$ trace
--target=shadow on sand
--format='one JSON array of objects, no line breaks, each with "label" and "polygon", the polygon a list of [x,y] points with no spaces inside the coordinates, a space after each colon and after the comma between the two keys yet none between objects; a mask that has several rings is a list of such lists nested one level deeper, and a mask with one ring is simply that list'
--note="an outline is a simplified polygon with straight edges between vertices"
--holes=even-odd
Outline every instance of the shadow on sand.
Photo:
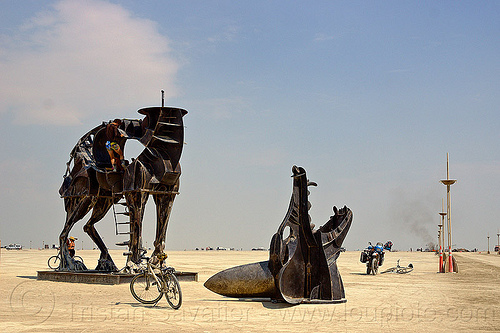
[{"label": "shadow on sand", "polygon": [[227,298],[223,299],[204,299],[201,301],[212,302],[236,302],[240,303],[249,302],[260,302],[264,308],[271,309],[281,309],[296,306],[295,304],[290,304],[283,301],[272,301],[271,299],[267,298]]}]

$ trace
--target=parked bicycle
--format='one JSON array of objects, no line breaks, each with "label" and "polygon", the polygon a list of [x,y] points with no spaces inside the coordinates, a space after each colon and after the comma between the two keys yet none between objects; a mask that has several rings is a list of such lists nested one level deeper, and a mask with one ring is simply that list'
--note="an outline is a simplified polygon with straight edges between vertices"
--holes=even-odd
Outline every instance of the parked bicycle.
[{"label": "parked bicycle", "polygon": [[151,258],[141,255],[141,259],[146,260],[146,267],[141,270],[138,274],[133,277],[130,283],[130,290],[133,297],[138,301],[145,304],[151,304],[156,305],[164,294],[169,305],[174,309],[180,309],[182,302],[182,294],[179,282],[175,275],[175,269],[172,267],[164,266],[164,262],[167,257],[167,255],[163,253],[156,256],[159,261],[156,265],[151,262]]},{"label": "parked bicycle", "polygon": [[[48,260],[48,267],[54,270],[55,270],[60,267],[59,266],[61,262],[60,251],[57,255],[51,256]],[[80,261],[83,265],[84,262],[82,258],[80,256],[76,255],[72,258],[76,261]]]}]

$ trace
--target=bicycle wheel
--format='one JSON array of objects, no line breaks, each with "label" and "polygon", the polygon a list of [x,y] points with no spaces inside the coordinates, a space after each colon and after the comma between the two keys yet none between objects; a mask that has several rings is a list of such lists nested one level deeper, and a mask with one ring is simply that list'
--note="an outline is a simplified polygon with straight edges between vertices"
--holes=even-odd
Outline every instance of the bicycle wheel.
[{"label": "bicycle wheel", "polygon": [[80,256],[76,255],[73,257],[74,260],[79,261],[83,264],[84,262],[82,258]]},{"label": "bicycle wheel", "polygon": [[182,303],[182,294],[180,286],[178,280],[174,274],[164,274],[163,277],[165,283],[166,291],[165,290],[167,301],[172,308],[176,310],[180,308]]},{"label": "bicycle wheel", "polygon": [[144,272],[138,274],[134,276],[130,283],[130,290],[134,298],[140,302],[146,304],[156,304],[161,298],[163,294],[160,290],[160,287],[151,273]]},{"label": "bicycle wheel", "polygon": [[55,256],[51,256],[48,260],[48,264],[49,268],[53,269],[54,270],[58,268],[60,263],[60,257],[57,255],[53,255]]}]

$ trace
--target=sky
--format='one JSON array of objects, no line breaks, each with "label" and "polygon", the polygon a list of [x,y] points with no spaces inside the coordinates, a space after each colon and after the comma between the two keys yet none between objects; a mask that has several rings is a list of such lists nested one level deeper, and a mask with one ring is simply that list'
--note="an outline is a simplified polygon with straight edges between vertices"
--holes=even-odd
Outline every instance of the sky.
[{"label": "sky", "polygon": [[[495,1],[246,1],[144,1],[118,0],[60,1],[2,0],[0,15],[0,235],[2,246],[15,242],[34,249],[57,242],[65,220],[64,204],[58,193],[71,149],[82,135],[104,121],[116,118],[142,118],[137,109],[161,104],[160,90],[165,90],[166,105],[187,109],[180,194],[175,200],[167,232],[167,250],[191,250],[198,247],[266,248],[286,213],[292,190],[291,168],[294,164],[305,168],[309,179],[319,184],[310,190],[311,220],[318,227],[330,219],[333,205],[350,207],[354,221],[343,245],[349,250],[363,249],[369,242],[392,240],[396,250],[416,249],[436,241],[446,187],[438,181],[446,177],[446,157],[449,152],[450,178],[458,180],[451,188],[452,247],[485,250],[489,233],[491,246],[495,245],[500,227],[500,93],[500,3]],[[110,249],[126,237],[114,233],[113,217],[110,212],[96,227]],[[151,247],[155,231],[155,209],[152,198],[146,208],[143,231],[144,245]],[[77,223],[70,234],[78,238],[77,248],[92,248],[92,242],[82,229],[88,217]],[[139,142],[129,141],[125,149],[125,158],[136,157],[143,149]]]}]

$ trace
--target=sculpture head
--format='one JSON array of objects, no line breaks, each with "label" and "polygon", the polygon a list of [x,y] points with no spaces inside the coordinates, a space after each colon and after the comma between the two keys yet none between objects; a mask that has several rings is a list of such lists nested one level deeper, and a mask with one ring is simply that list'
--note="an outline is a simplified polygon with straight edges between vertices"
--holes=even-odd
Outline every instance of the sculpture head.
[{"label": "sculpture head", "polygon": [[315,231],[307,211],[310,207],[307,187],[315,184],[307,180],[304,168],[294,166],[292,170],[293,174],[293,189],[288,211],[284,219],[271,239],[269,261],[234,267],[217,273],[205,282],[205,287],[217,293],[232,297],[269,297],[273,299],[280,299],[292,304],[303,303],[328,303],[345,302],[345,295],[342,281],[336,265],[336,260],[342,251],[340,247],[350,227],[352,220],[352,211],[345,206],[341,209],[333,208],[334,214],[327,223]]}]

